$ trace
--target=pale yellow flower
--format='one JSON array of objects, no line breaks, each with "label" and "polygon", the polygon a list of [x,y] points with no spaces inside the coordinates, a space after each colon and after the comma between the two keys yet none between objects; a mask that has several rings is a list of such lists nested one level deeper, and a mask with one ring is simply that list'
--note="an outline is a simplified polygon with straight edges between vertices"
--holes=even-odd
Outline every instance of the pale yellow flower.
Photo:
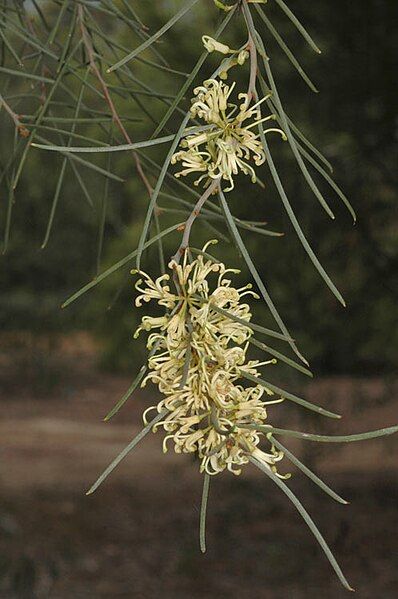
[{"label": "pale yellow flower", "polygon": [[[191,112],[192,117],[203,120],[206,124],[203,130],[190,134],[188,129],[180,145],[182,149],[173,155],[171,160],[172,164],[181,162],[184,169],[174,175],[178,177],[185,176],[195,173],[200,173],[199,178],[194,182],[197,186],[203,179],[207,185],[211,179],[221,179],[230,183],[224,191],[230,191],[234,186],[233,178],[240,172],[251,177],[252,182],[256,182],[256,174],[253,166],[259,166],[265,162],[265,152],[258,134],[253,129],[261,123],[276,118],[273,114],[261,118],[259,106],[266,98],[250,106],[250,100],[248,94],[240,93],[237,98],[242,101],[239,107],[229,100],[235,86],[234,82],[230,87],[218,79],[209,79],[194,90],[195,97],[192,101]],[[265,129],[265,133],[272,131],[278,132],[285,138],[284,133],[278,128]]]},{"label": "pale yellow flower", "polygon": [[[136,286],[140,293],[137,299],[139,306],[152,300],[171,311],[163,316],[144,316],[136,333],[149,330],[148,347],[154,351],[148,361],[149,371],[141,386],[150,382],[157,385],[162,397],[157,406],[153,406],[144,413],[144,420],[147,424],[150,411],[167,412],[163,420],[157,423],[155,428],[162,427],[167,434],[163,446],[167,452],[168,442],[172,440],[176,453],[194,453],[200,458],[200,470],[212,475],[227,469],[235,474],[239,474],[242,466],[249,461],[248,456],[253,454],[273,468],[281,454],[271,447],[270,453],[254,453],[261,438],[267,439],[261,432],[244,428],[248,424],[264,424],[267,419],[267,405],[281,400],[264,401],[263,397],[274,393],[262,385],[247,387],[243,385],[242,371],[259,377],[258,367],[276,362],[272,360],[261,362],[247,359],[248,342],[253,330],[243,322],[251,322],[250,307],[241,300],[248,295],[258,298],[249,285],[238,288],[233,287],[230,275],[238,273],[236,269],[227,269],[224,264],[206,258],[201,254],[190,263],[185,253],[182,265],[171,260],[169,266],[174,272],[173,279],[165,274],[154,281],[145,273]],[[218,312],[217,307],[227,311],[228,315]],[[233,316],[238,316],[241,322],[234,321]],[[174,290],[168,284],[173,280]]]}]

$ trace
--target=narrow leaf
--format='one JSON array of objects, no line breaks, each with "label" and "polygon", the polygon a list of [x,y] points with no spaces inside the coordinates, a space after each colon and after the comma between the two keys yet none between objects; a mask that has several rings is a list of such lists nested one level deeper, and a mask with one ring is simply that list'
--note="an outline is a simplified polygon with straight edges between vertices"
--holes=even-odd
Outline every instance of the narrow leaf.
[{"label": "narrow leaf", "polygon": [[391,435],[398,432],[398,426],[396,426],[358,434],[332,436],[326,435],[320,435],[298,431],[254,424],[242,426],[244,428],[260,430],[265,433],[269,433],[310,441],[328,443],[344,443],[357,442]]},{"label": "narrow leaf", "polygon": [[318,90],[306,73],[278,32],[266,15],[264,11],[259,6],[255,4],[255,8],[257,12],[278,44],[284,52],[289,60],[312,91],[318,94]]},{"label": "narrow leaf", "polygon": [[62,162],[62,163],[58,178],[55,192],[53,198],[49,218],[47,225],[45,235],[41,246],[41,250],[45,248],[49,240],[50,235],[60,194],[65,174],[67,162],[67,158],[65,157]]},{"label": "narrow leaf", "polygon": [[281,450],[296,467],[300,470],[311,480],[321,488],[322,490],[336,501],[347,506],[348,502],[332,490],[330,487],[308,468],[292,453],[285,447],[276,439],[271,435],[269,435],[269,438],[276,447]]},{"label": "narrow leaf", "polygon": [[151,196],[150,203],[148,207],[144,223],[139,242],[137,253],[137,270],[140,270],[140,263],[145,241],[147,237],[153,211],[168,168],[172,157],[179,143],[190,117],[190,113],[188,112],[181,123],[164,162],[154,189]]},{"label": "narrow leaf", "polygon": [[77,168],[73,160],[70,160],[70,165],[75,175],[77,181],[80,187],[87,202],[91,208],[94,208],[94,203],[91,197],[86,185]]},{"label": "narrow leaf", "polygon": [[8,49],[12,56],[13,56],[19,67],[23,67],[23,63],[6,36],[5,35],[1,27],[0,28],[0,36],[3,42]]},{"label": "narrow leaf", "polygon": [[[206,51],[202,53],[187,79],[182,86],[180,90],[156,129],[153,134],[152,137],[158,136],[165,126],[194,80],[208,56],[209,53]],[[233,10],[228,13],[215,33],[213,38],[218,39],[234,14],[236,7],[234,7]]]},{"label": "narrow leaf", "polygon": [[330,418],[340,419],[342,417],[340,415],[330,411],[326,410],[321,407],[282,389],[263,379],[252,375],[248,373],[243,369],[240,369],[241,374],[245,379],[249,380],[254,383],[272,391],[277,394],[286,399],[298,404],[307,409],[315,412],[321,415],[326,416]]},{"label": "narrow leaf", "polygon": [[317,162],[304,148],[301,144],[297,143],[297,146],[302,155],[306,158],[311,165],[315,168],[331,187],[340,198],[341,199],[351,215],[355,224],[356,221],[356,214],[351,204],[346,196],[335,182],[323,168]]},{"label": "narrow leaf", "polygon": [[283,492],[290,500],[298,511],[309,528],[320,545],[332,567],[335,571],[342,585],[348,590],[353,591],[336,560],[328,545],[314,522],[299,500],[286,484],[272,472],[270,468],[264,465],[250,456],[249,459],[253,464],[267,475]]},{"label": "narrow leaf", "polygon": [[313,373],[302,365],[294,361],[288,357],[274,349],[263,343],[258,341],[253,336],[248,340],[251,344],[268,353],[273,356],[279,360],[284,362],[293,368],[312,378],[313,377]]},{"label": "narrow leaf", "polygon": [[115,405],[105,417],[103,421],[108,421],[120,410],[130,397],[141,382],[147,370],[147,365],[142,366],[137,375],[128,389],[119,401]]},{"label": "narrow leaf", "polygon": [[[210,302],[210,309],[220,314],[253,330],[268,336],[288,342],[293,340],[291,338],[286,336],[271,329],[269,329],[245,320],[238,317],[228,311],[221,308]],[[209,258],[214,261],[217,262],[211,255],[191,247],[190,249],[196,253],[201,253]],[[202,299],[198,296],[195,296],[195,299]]]},{"label": "narrow leaf", "polygon": [[201,503],[200,516],[200,548],[202,553],[206,553],[206,520],[208,499],[210,482],[210,475],[205,472],[203,480],[203,486]]},{"label": "narrow leaf", "polygon": [[266,156],[269,168],[276,187],[286,211],[300,241],[316,269],[329,288],[342,305],[346,306],[344,299],[322,266],[307,240],[303,232],[295,214],[292,208],[281,181],[273,160],[264,132],[262,125],[260,123],[259,128],[260,137]]},{"label": "narrow leaf", "polygon": [[0,72],[8,74],[14,76],[38,81],[46,83],[55,83],[55,80],[50,78],[19,70],[12,69],[0,66]]},{"label": "narrow leaf", "polygon": [[300,140],[326,167],[331,172],[329,173],[333,173],[333,167],[323,154],[314,146],[302,132],[289,117],[285,112],[286,119],[288,120],[289,125],[294,133]]},{"label": "narrow leaf", "polygon": [[175,134],[174,134],[160,138],[147,140],[130,144],[122,144],[115,146],[108,145],[96,147],[64,146],[48,145],[33,143],[31,145],[36,148],[53,151],[75,153],[106,153],[122,151],[153,146],[169,142],[175,138]]},{"label": "narrow leaf", "polygon": [[[64,308],[68,306],[82,295],[91,289],[129,262],[138,254],[138,250],[135,250],[107,269],[97,277],[76,292],[63,303],[61,307]],[[179,223],[168,228],[162,231],[160,234],[153,237],[144,244],[143,249],[145,249],[157,241],[159,237],[163,237],[173,231],[174,231],[184,223]]]},{"label": "narrow leaf", "polygon": [[321,54],[321,51],[315,43],[309,34],[301,23],[285,3],[283,0],[275,0],[280,7],[292,22],[307,42],[313,49],[313,50],[319,54]]},{"label": "narrow leaf", "polygon": [[133,51],[108,69],[108,72],[112,72],[120,67],[125,64],[143,51],[150,46],[157,40],[167,31],[195,5],[199,0],[188,0],[184,5],[165,25]]},{"label": "narrow leaf", "polygon": [[95,492],[96,490],[118,465],[139,442],[151,431],[152,427],[164,417],[168,412],[167,410],[164,410],[155,417],[148,425],[144,427],[141,431],[120,453],[105,470],[87,492],[86,495],[89,495]]},{"label": "narrow leaf", "polygon": [[292,134],[287,120],[284,111],[275,82],[273,77],[268,58],[262,56],[263,62],[267,76],[273,95],[273,102],[275,103],[282,128],[285,133],[293,154],[302,173],[308,185],[321,205],[329,216],[333,219],[336,218],[311,176],[300,154],[296,145],[296,142]]},{"label": "narrow leaf", "polygon": [[[234,221],[223,193],[220,187],[219,194],[220,202],[234,239],[263,297],[272,315],[283,333],[285,337],[291,338],[289,331],[282,320],[256,268],[247,250]],[[294,341],[290,340],[288,342],[296,354],[304,363],[308,365],[307,361],[299,351]]]},{"label": "narrow leaf", "polygon": [[[124,179],[113,173],[99,166],[72,154],[63,150],[59,152],[64,155],[67,155],[69,159],[74,161],[92,170],[101,174],[102,175],[119,182],[124,182]],[[46,143],[49,141],[45,139],[38,135],[36,135],[37,139]]]}]

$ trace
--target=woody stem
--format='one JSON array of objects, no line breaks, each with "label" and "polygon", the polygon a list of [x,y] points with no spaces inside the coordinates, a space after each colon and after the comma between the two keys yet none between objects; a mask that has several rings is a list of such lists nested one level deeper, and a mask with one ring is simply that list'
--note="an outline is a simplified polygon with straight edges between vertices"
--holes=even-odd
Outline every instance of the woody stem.
[{"label": "woody stem", "polygon": [[171,259],[178,264],[182,256],[188,247],[189,243],[190,235],[192,226],[197,217],[206,201],[214,191],[218,188],[219,182],[219,177],[213,181],[198,200],[186,222],[184,227],[184,231],[181,243],[177,251]]}]

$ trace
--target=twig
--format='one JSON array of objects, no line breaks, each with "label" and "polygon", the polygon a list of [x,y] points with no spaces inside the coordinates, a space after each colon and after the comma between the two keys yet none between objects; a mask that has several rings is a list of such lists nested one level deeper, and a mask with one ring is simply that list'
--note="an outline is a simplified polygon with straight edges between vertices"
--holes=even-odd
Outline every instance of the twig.
[{"label": "twig", "polygon": [[206,201],[214,191],[216,191],[219,185],[219,177],[213,181],[198,200],[194,207],[183,228],[184,231],[181,243],[177,251],[171,260],[175,261],[178,265],[181,257],[184,253],[188,247],[189,243],[190,234],[192,226],[195,220],[199,214],[201,209]]},{"label": "twig", "polygon": [[[102,89],[103,94],[112,114],[113,119],[129,145],[132,141],[121,120],[118,114],[106,84],[95,61],[93,46],[88,32],[84,22],[84,7],[80,4],[78,7],[78,16],[83,42],[87,52],[90,66],[98,81]],[[148,192],[151,197],[153,189],[143,170],[141,162],[136,152],[132,152],[137,171],[145,186]]]},{"label": "twig", "polygon": [[257,57],[257,51],[255,43],[249,30],[248,32],[249,36],[248,44],[248,48],[250,57],[250,73],[248,91],[248,98],[249,102],[256,97],[256,85],[258,64]]},{"label": "twig", "polygon": [[22,137],[26,137],[30,134],[29,133],[28,129],[21,123],[17,114],[16,114],[5,100],[1,94],[0,95],[0,106],[3,106],[5,110],[9,115],[13,121],[18,132]]}]

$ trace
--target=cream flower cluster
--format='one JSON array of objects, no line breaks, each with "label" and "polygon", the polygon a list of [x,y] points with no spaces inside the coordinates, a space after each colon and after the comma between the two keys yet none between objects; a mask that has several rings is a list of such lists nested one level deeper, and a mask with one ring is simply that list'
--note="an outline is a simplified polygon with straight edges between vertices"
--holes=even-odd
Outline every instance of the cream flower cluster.
[{"label": "cream flower cluster", "polygon": [[150,372],[141,386],[150,381],[156,384],[163,397],[159,403],[145,412],[144,417],[146,423],[149,411],[167,412],[163,420],[155,426],[162,426],[166,433],[163,446],[166,452],[168,442],[172,440],[176,453],[192,453],[199,456],[201,471],[213,475],[226,469],[238,475],[251,454],[276,472],[275,463],[284,456],[273,447],[266,453],[257,448],[263,433],[242,427],[248,424],[264,424],[267,419],[267,403],[279,403],[279,398],[267,402],[262,399],[264,394],[272,396],[273,392],[259,385],[248,387],[242,385],[242,371],[259,377],[258,367],[275,361],[261,362],[246,360],[248,341],[253,331],[245,323],[251,320],[250,307],[241,301],[246,295],[256,296],[250,289],[250,285],[236,289],[227,275],[239,272],[207,258],[202,254],[189,263],[186,254],[182,266],[173,261],[168,265],[172,271],[175,290],[171,291],[170,276],[166,274],[154,280],[144,273],[135,286],[140,293],[136,300],[137,307],[151,300],[167,309],[167,314],[160,317],[144,316],[136,334],[143,330],[149,332],[148,344],[151,354],[148,363]]},{"label": "cream flower cluster", "polygon": [[[256,182],[256,174],[252,164],[259,166],[265,162],[265,156],[264,149],[258,134],[253,130],[262,122],[275,119],[275,115],[270,115],[261,119],[260,105],[266,98],[250,106],[249,94],[243,93],[238,94],[238,99],[243,101],[239,106],[229,101],[235,86],[235,82],[230,86],[217,79],[208,79],[200,86],[194,89],[195,97],[192,101],[190,112],[192,117],[203,120],[205,125],[191,134],[189,128],[185,133],[184,138],[180,145],[182,149],[173,155],[171,160],[172,164],[182,162],[183,170],[175,174],[176,178],[194,173],[201,173],[194,185],[198,185],[203,179],[207,185],[211,179],[221,179],[230,183],[225,191],[233,190],[234,184],[233,177],[242,172],[246,175],[250,175],[252,182]],[[284,134],[279,128],[266,129],[265,133],[272,131],[279,132],[284,138]]]}]

